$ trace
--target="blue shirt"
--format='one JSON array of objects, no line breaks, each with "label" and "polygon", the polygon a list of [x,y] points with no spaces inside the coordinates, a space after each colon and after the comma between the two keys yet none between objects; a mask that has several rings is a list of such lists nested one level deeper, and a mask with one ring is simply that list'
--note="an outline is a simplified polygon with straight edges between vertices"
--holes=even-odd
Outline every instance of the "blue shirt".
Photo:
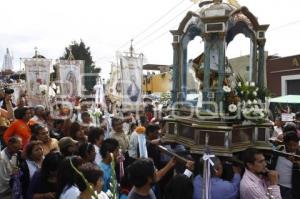
[{"label": "blue shirt", "polygon": [[121,194],[119,199],[128,199],[128,196],[124,194]]},{"label": "blue shirt", "polygon": [[[241,180],[241,176],[238,174],[234,174],[234,176],[231,182],[230,181],[226,181],[218,177],[212,177],[211,180],[211,189],[210,198],[213,199],[234,199],[238,198],[239,194],[239,184]],[[194,183],[194,190],[193,199],[201,199],[202,197],[202,177],[199,175],[197,175],[194,180],[193,185]]]},{"label": "blue shirt", "polygon": [[109,164],[103,163],[105,162],[100,162],[99,167],[100,165],[100,168],[103,172],[103,178],[104,182],[102,190],[105,192],[107,192],[107,189],[108,191],[110,187],[111,175],[111,165]]}]

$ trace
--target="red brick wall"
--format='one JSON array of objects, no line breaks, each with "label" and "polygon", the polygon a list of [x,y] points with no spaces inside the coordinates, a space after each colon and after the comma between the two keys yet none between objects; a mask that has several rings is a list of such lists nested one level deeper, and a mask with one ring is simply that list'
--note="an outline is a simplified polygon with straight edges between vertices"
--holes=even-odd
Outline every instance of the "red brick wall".
[{"label": "red brick wall", "polygon": [[267,86],[270,91],[276,96],[281,96],[281,78],[282,76],[293,75],[299,75],[300,73],[300,55],[296,55],[294,56],[284,57],[278,58],[269,56],[266,63],[267,82]]}]

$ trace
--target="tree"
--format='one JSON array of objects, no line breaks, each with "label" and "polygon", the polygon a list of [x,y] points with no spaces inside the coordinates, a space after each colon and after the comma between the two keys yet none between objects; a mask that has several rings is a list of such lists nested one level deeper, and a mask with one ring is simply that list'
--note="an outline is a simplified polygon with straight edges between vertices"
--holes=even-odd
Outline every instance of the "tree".
[{"label": "tree", "polygon": [[65,48],[65,52],[63,56],[59,59],[69,59],[70,57],[70,49],[73,56],[74,57],[71,56],[72,59],[77,60],[84,60],[84,73],[87,74],[96,74],[94,75],[88,75],[84,77],[84,85],[86,89],[89,93],[93,91],[93,88],[96,83],[96,79],[97,75],[95,75],[99,73],[99,70],[95,68],[95,65],[90,52],[90,48],[88,46],[87,48],[85,44],[81,39],[79,44],[75,41],[73,41],[71,45],[70,44],[68,48]]}]

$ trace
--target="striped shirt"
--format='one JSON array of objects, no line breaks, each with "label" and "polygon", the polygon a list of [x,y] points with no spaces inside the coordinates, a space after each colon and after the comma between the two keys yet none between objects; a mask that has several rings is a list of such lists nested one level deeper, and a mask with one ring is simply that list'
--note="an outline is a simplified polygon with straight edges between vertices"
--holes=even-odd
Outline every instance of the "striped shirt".
[{"label": "striped shirt", "polygon": [[278,185],[273,185],[267,186],[266,182],[245,168],[245,172],[240,184],[240,195],[241,199],[267,199],[271,198],[267,195],[267,190],[268,188],[272,188],[271,193],[273,197],[274,195],[274,199],[281,199],[280,190]]}]

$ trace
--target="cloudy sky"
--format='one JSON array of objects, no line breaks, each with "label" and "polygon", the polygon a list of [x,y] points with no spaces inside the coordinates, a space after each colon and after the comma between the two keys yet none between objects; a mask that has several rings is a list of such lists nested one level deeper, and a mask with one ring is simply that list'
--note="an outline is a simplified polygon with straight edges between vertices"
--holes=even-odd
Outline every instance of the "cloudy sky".
[{"label": "cloudy sky", "polygon": [[[115,61],[116,50],[125,51],[129,48],[131,38],[135,39],[133,43],[136,51],[145,54],[148,63],[157,64],[172,64],[172,37],[168,30],[176,29],[188,10],[196,11],[199,7],[188,0],[83,0],[2,0],[0,16],[0,63],[2,67],[3,56],[7,47],[13,53],[15,68],[20,69],[20,58],[32,57],[34,53],[34,47],[38,47],[38,52],[50,59],[56,59],[62,56],[65,47],[73,41],[82,39],[90,49],[97,66],[102,68],[102,75],[107,79],[110,69],[110,63]],[[294,0],[276,1],[272,0],[239,0],[240,4],[248,7],[251,12],[257,16],[260,24],[270,24],[270,28],[266,35],[267,39],[266,49],[271,54],[276,54],[284,56],[300,54],[299,42],[300,28],[300,0]],[[228,48],[228,56],[233,57],[248,54],[249,50],[249,40],[241,36],[237,36],[233,42]],[[194,42],[193,47],[197,52],[198,41]],[[191,53],[192,57],[198,53]]]}]

